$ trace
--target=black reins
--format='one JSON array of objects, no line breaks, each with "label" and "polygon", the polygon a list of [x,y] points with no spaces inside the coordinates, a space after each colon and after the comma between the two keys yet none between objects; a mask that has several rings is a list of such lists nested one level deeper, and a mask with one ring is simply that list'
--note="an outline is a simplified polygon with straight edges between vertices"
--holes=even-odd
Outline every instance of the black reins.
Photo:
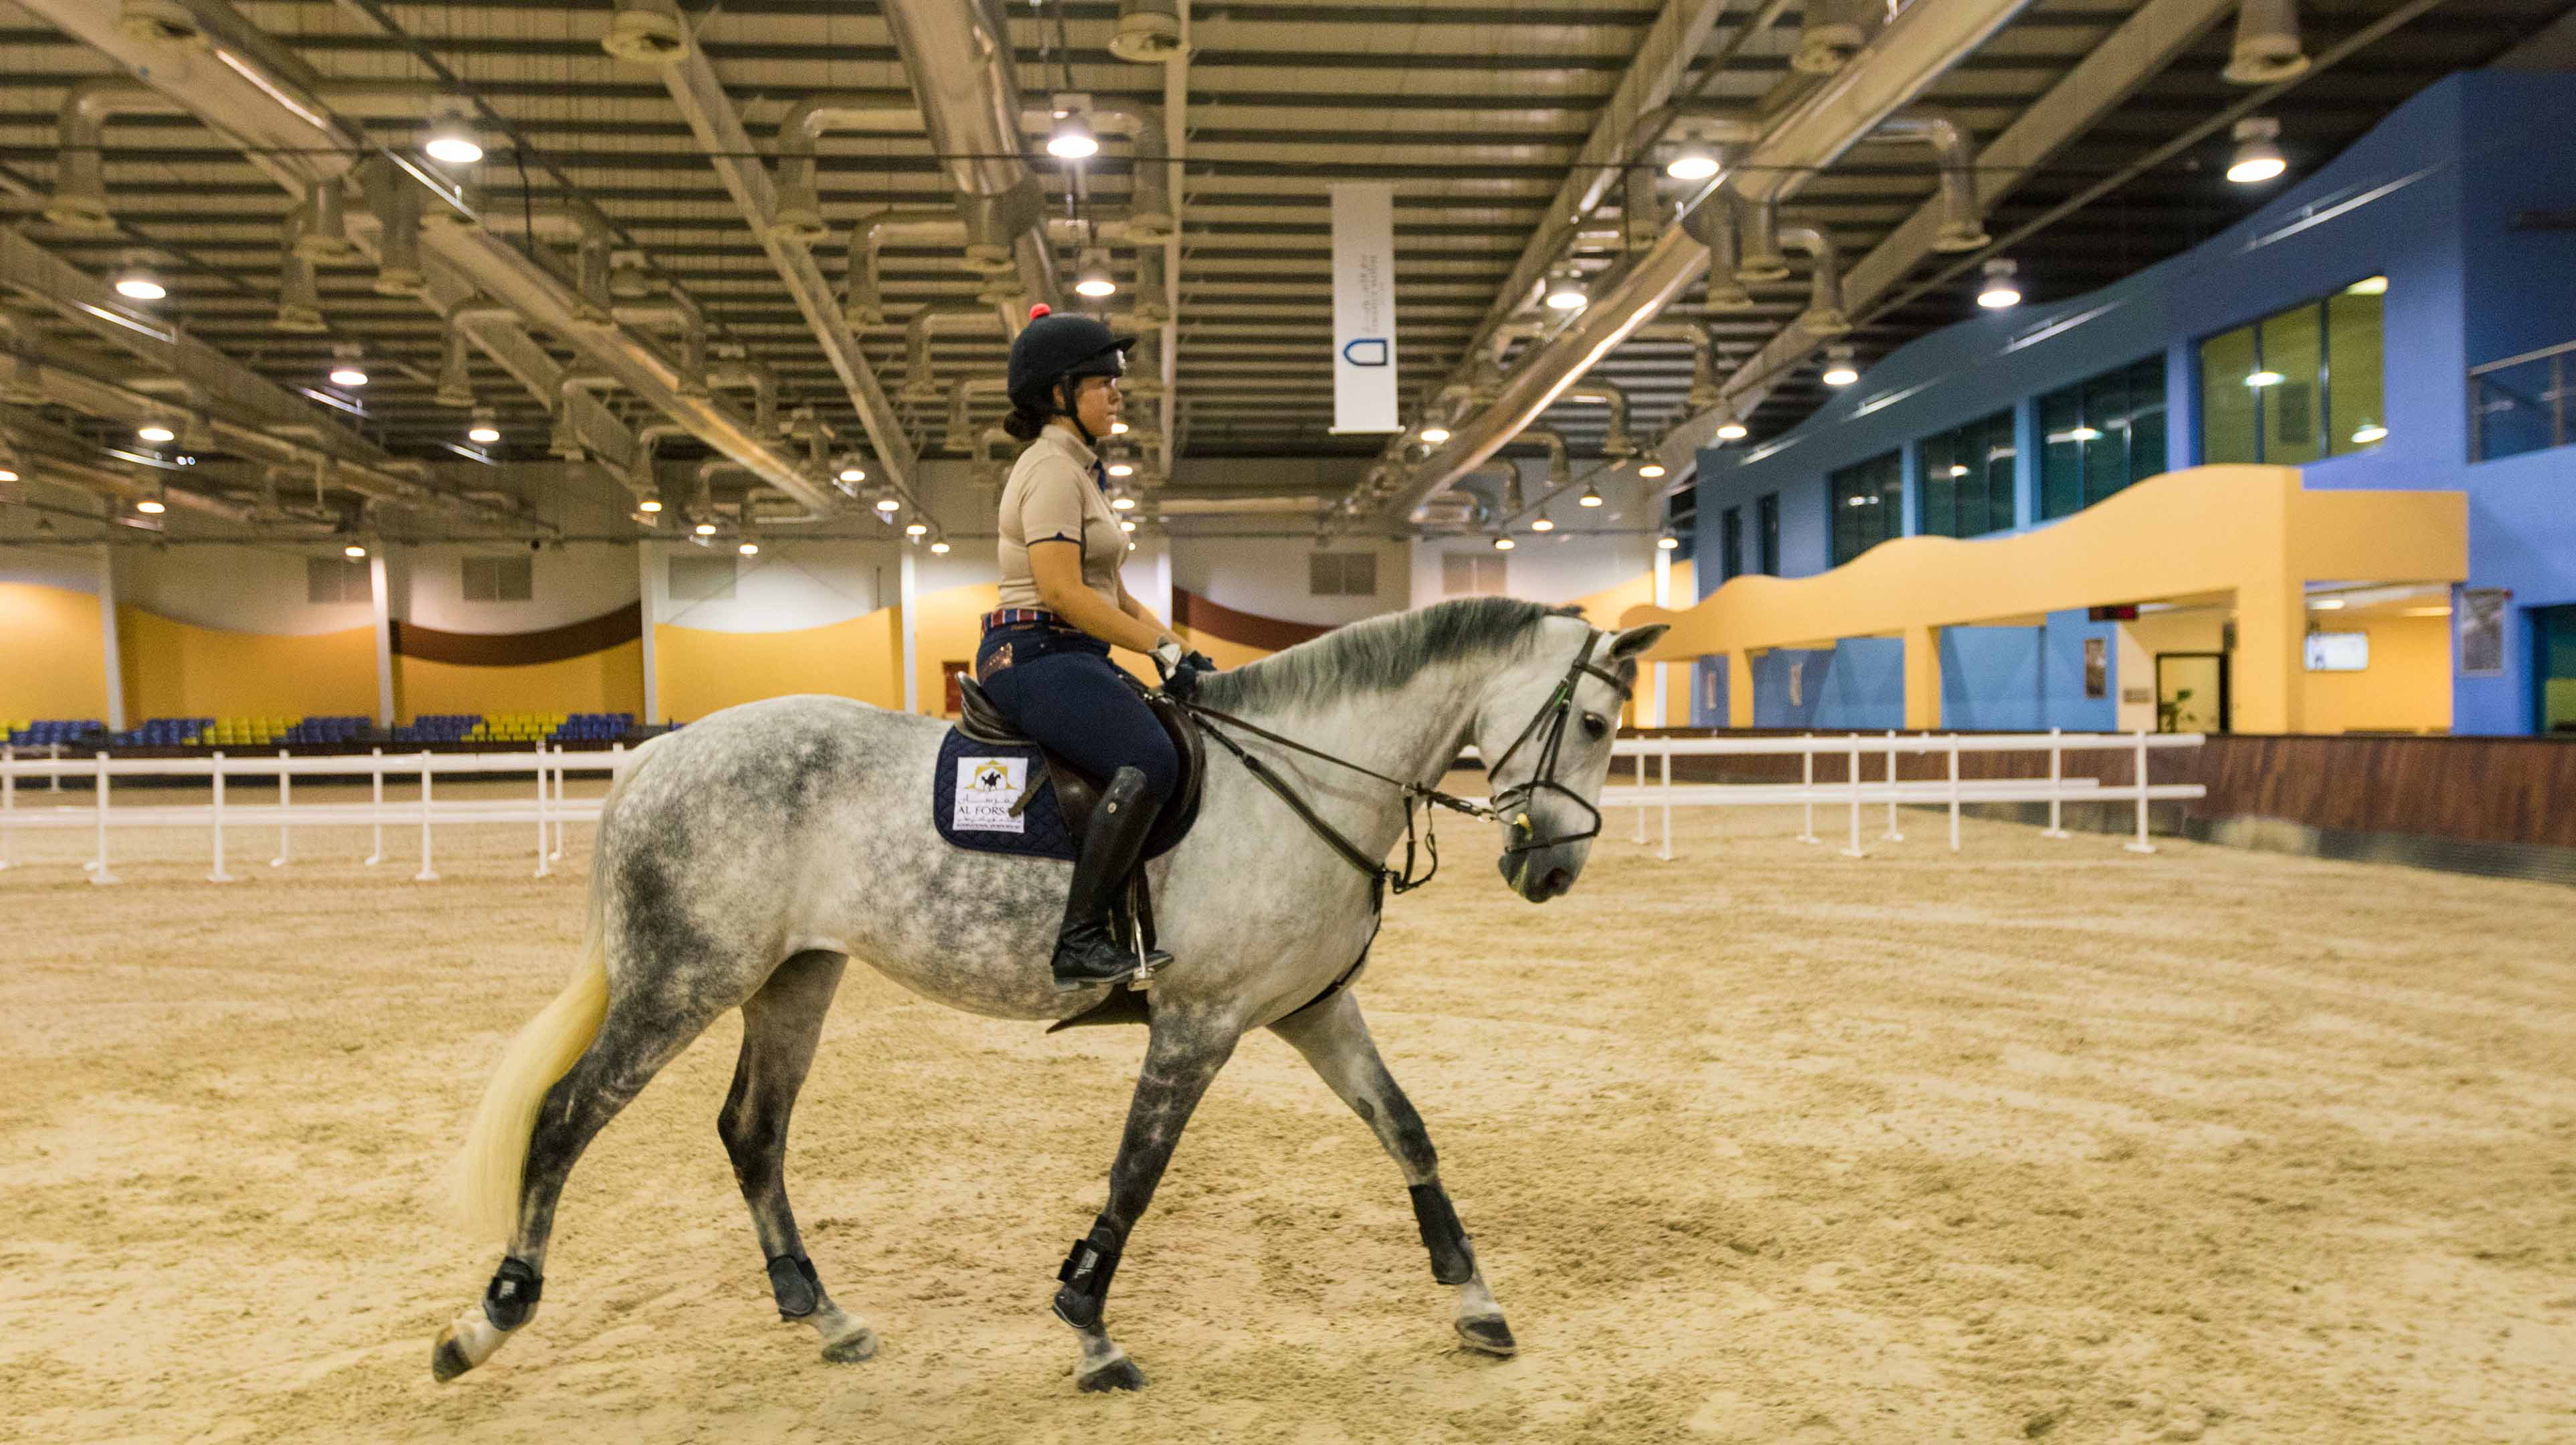
[{"label": "black reins", "polygon": [[[1405,893],[1431,882],[1439,867],[1433,807],[1491,821],[1504,821],[1504,809],[1545,789],[1565,794],[1590,814],[1591,826],[1584,832],[1513,843],[1504,850],[1508,855],[1597,836],[1602,825],[1600,812],[1553,776],[1578,680],[1588,674],[1613,686],[1623,701],[1632,694],[1626,681],[1590,661],[1602,633],[1590,633],[1582,650],[1549,697],[1500,756],[1485,769],[1489,780],[1543,725],[1548,729],[1532,781],[1496,792],[1491,804],[1479,803],[1424,784],[1394,777],[1270,731],[1242,718],[1189,700],[1173,699],[1199,722],[1205,735],[1219,743],[1345,861],[1372,882],[1372,910],[1381,906],[1384,892]],[[1382,783],[1395,790],[1403,800],[1406,832],[1403,866],[1387,867],[1330,824],[1277,772],[1211,723],[1218,722],[1263,740]],[[1417,848],[1429,860],[1426,870],[1416,876]],[[1517,832],[1528,831],[1525,813],[1512,821]],[[1415,820],[1417,804],[1424,810],[1418,840]]]}]

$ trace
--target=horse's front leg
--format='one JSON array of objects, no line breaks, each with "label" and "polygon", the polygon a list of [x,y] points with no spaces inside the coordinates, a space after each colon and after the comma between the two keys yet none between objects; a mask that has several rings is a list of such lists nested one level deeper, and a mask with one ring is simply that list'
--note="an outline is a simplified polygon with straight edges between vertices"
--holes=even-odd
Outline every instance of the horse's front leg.
[{"label": "horse's front leg", "polygon": [[1516,1341],[1485,1282],[1468,1238],[1438,1177],[1436,1153],[1418,1113],[1384,1067],[1353,995],[1346,991],[1270,1026],[1306,1058],[1326,1083],[1374,1131],[1403,1172],[1435,1280],[1457,1287],[1455,1330],[1468,1347],[1485,1353],[1509,1357],[1517,1351]]},{"label": "horse's front leg", "polygon": [[1234,1019],[1159,1003],[1152,1019],[1150,1044],[1139,1077],[1121,1145],[1111,1172],[1109,1200],[1087,1237],[1077,1241],[1059,1272],[1053,1311],[1080,1334],[1083,1347],[1076,1378],[1083,1391],[1142,1388],[1143,1374],[1107,1334],[1103,1322],[1107,1292],[1132,1229],[1146,1209],[1196,1104],[1235,1046],[1241,1031]]}]

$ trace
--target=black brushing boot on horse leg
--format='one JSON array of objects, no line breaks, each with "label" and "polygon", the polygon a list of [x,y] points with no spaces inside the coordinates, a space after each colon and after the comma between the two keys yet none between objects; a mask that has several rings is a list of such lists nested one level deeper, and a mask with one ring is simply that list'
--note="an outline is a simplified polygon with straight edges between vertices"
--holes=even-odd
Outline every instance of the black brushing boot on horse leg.
[{"label": "black brushing boot on horse leg", "polygon": [[1113,901],[1137,862],[1156,814],[1144,804],[1147,781],[1139,770],[1123,766],[1115,772],[1088,820],[1073,871],[1065,918],[1053,955],[1052,970],[1056,988],[1065,991],[1114,984],[1170,961],[1169,955],[1156,950],[1141,958],[1130,940],[1121,938],[1112,924]]}]

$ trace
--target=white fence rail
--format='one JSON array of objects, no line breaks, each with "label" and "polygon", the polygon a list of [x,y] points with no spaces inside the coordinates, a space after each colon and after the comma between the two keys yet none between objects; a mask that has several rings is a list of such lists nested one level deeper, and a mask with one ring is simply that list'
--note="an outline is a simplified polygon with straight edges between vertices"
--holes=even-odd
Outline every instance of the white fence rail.
[{"label": "white fence rail", "polygon": [[[2061,812],[2066,802],[2127,801],[2135,807],[2135,834],[2127,849],[2147,854],[2156,851],[2148,839],[2149,803],[2205,797],[2204,784],[2149,784],[2147,759],[2151,751],[2197,748],[2205,742],[2204,734],[2076,733],[2053,731],[2027,734],[1864,734],[1701,738],[1629,737],[1614,744],[1614,759],[1633,760],[1633,783],[1605,787],[1599,805],[1637,809],[1633,842],[1646,843],[1648,811],[1660,808],[1662,819],[1661,859],[1671,860],[1671,820],[1674,807],[1737,806],[1803,806],[1805,819],[1797,840],[1821,844],[1815,828],[1817,806],[1842,806],[1848,811],[1848,838],[1842,856],[1863,857],[1861,809],[1883,804],[1887,812],[1881,841],[1902,842],[1897,806],[1947,806],[1950,848],[1959,850],[1961,808],[1967,804],[2045,802],[2050,808],[2046,837],[2065,838]],[[1799,783],[1680,783],[1672,781],[1673,757],[1792,756],[1803,759]],[[1962,779],[1961,756],[1997,753],[2047,754],[2050,766],[2047,778]],[[2132,754],[2133,782],[2108,786],[2095,777],[2065,777],[2064,759],[2068,753],[2111,751]],[[1900,754],[1946,758],[1945,778],[1899,780]],[[1817,759],[1839,759],[1841,777],[1818,780]],[[1648,760],[1660,759],[1659,782],[1647,782]]]},{"label": "white fence rail", "polygon": [[[15,866],[15,838],[20,831],[94,831],[95,855],[82,864],[94,884],[115,884],[109,840],[113,828],[197,827],[211,830],[210,882],[235,881],[226,864],[227,831],[275,826],[279,843],[269,866],[283,868],[292,860],[295,829],[331,826],[371,828],[374,846],[363,861],[371,866],[384,861],[386,825],[420,829],[420,881],[435,881],[433,830],[437,824],[535,823],[536,876],[547,876],[562,855],[565,824],[598,820],[599,801],[567,797],[564,780],[571,773],[614,773],[631,756],[621,744],[606,752],[539,747],[523,753],[385,753],[381,748],[364,755],[213,755],[202,758],[126,758],[65,756],[55,747],[39,757],[0,747],[0,870]],[[439,800],[434,795],[438,777],[532,773],[537,784],[531,797]],[[119,779],[208,779],[212,792],[208,803],[115,803],[115,782]],[[372,796],[368,802],[294,802],[293,781],[298,778],[367,779]],[[234,802],[232,778],[274,779],[274,803]],[[66,778],[89,788],[89,804],[72,808],[54,800]],[[385,801],[387,779],[419,782],[418,799]],[[50,785],[41,791],[23,785],[37,780]]]},{"label": "white fence rail", "polygon": [[[211,830],[210,881],[228,882],[227,833],[253,828],[278,830],[272,868],[290,864],[296,828],[361,827],[373,830],[368,866],[384,861],[387,825],[420,829],[420,881],[436,881],[433,834],[436,825],[534,823],[536,876],[547,876],[562,855],[565,824],[597,822],[600,802],[566,796],[568,773],[613,774],[632,757],[625,748],[578,752],[540,746],[529,752],[226,755],[158,759],[67,756],[54,747],[39,756],[0,746],[0,871],[15,865],[15,838],[20,831],[92,831],[96,852],[83,866],[93,883],[114,884],[109,839],[114,828],[197,827]],[[1902,842],[1898,806],[1947,806],[1950,847],[1959,850],[1961,808],[1978,803],[2047,802],[2051,811],[2046,836],[2061,838],[2064,802],[2133,802],[2136,822],[2131,851],[2148,852],[2148,804],[2205,796],[2202,784],[2148,784],[2148,753],[2202,745],[2200,734],[2073,734],[2054,732],[2010,735],[1903,734],[1778,737],[1629,737],[1615,743],[1614,758],[1633,762],[1633,783],[1605,787],[1600,806],[1636,808],[1635,843],[1646,843],[1648,812],[1662,812],[1661,858],[1671,860],[1671,814],[1676,807],[1799,806],[1805,811],[1799,841],[1817,844],[1816,808],[1841,806],[1849,813],[1844,857],[1862,857],[1863,807],[1886,807],[1885,842]],[[1799,783],[1675,783],[1673,757],[1794,756],[1803,759]],[[534,774],[537,787],[527,798],[436,799],[436,779],[492,774]],[[1962,779],[1958,759],[1969,753],[2043,753],[2050,758],[2047,778]],[[208,779],[209,803],[114,802],[117,779]],[[2134,780],[2122,785],[2063,774],[2066,754],[2103,751],[2132,753]],[[371,784],[368,802],[295,802],[291,793],[296,778],[365,779]],[[1946,778],[1901,780],[1897,758],[1905,754],[1946,758]],[[236,777],[275,781],[275,802],[237,802],[229,785]],[[57,800],[66,778],[87,787],[87,806],[66,806]],[[418,799],[386,802],[385,782],[416,780]],[[1818,779],[1818,758],[1842,761]],[[1659,781],[1648,783],[1648,761],[1660,760]]]}]

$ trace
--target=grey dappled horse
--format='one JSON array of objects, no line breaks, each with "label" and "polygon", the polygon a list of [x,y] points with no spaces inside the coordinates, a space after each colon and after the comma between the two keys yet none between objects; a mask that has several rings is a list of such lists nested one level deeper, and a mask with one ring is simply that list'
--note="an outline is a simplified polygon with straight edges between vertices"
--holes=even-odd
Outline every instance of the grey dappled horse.
[{"label": "grey dappled horse", "polygon": [[[1063,863],[956,849],[935,833],[928,792],[945,723],[810,695],[735,707],[646,745],[607,796],[594,857],[586,954],[570,986],[522,1030],[495,1073],[449,1182],[461,1221],[508,1246],[484,1298],[439,1335],[432,1367],[442,1381],[484,1362],[535,1310],[555,1206],[572,1165],[603,1126],[724,1010],[740,1007],[744,1025],[738,1068],[717,1125],[749,1207],[781,1314],[817,1329],[827,1360],[857,1361],[876,1349],[872,1328],[828,1298],[801,1244],[782,1182],[788,1120],[846,960],[855,956],[921,996],[984,1015],[1035,1020],[1066,1018],[1101,1004],[1105,992],[1058,993],[1048,971],[1066,877]],[[1080,1333],[1082,1388],[1137,1388],[1144,1380],[1099,1319],[1110,1277],[1197,1101],[1248,1029],[1273,1028],[1376,1133],[1409,1184],[1436,1279],[1457,1287],[1455,1327],[1471,1348],[1508,1355],[1516,1346],[1439,1181],[1424,1124],[1381,1063],[1353,994],[1328,991],[1372,941],[1376,887],[1229,754],[1211,747],[1199,821],[1181,846],[1148,866],[1170,964],[1152,982],[1149,1040],[1103,1213],[1066,1265],[1057,1310]],[[1622,693],[1661,626],[1610,635],[1535,604],[1479,597],[1355,624],[1205,683],[1201,703],[1397,779],[1434,784],[1470,741],[1498,765],[1496,800],[1514,797],[1502,873],[1531,902],[1564,894],[1585,864]],[[1248,737],[1242,740],[1369,859],[1383,858],[1406,827],[1403,802],[1385,783]],[[1548,716],[1561,719],[1555,746],[1511,748]]]}]

